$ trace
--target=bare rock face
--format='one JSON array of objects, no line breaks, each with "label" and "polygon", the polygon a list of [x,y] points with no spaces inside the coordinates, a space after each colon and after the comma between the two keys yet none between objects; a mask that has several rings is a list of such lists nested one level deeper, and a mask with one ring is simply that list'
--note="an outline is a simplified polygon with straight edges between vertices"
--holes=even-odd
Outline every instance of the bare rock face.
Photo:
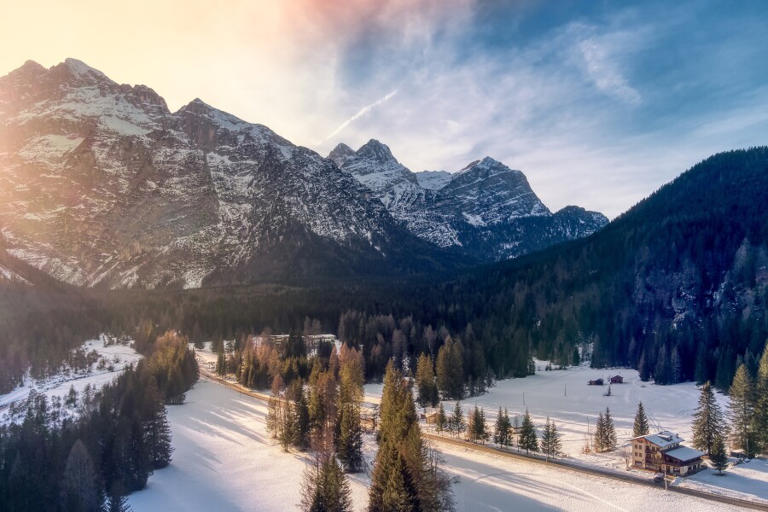
[{"label": "bare rock face", "polygon": [[397,161],[387,146],[375,140],[371,140],[355,152],[345,144],[339,144],[329,155],[342,169],[350,173],[380,199],[394,217],[400,221],[415,235],[440,247],[453,248],[480,261],[497,261],[517,257],[553,244],[590,235],[607,224],[607,218],[598,212],[590,212],[575,206],[566,207],[553,214],[536,196],[523,173],[512,169],[489,157],[471,163],[456,173],[437,171],[413,173]]},{"label": "bare rock face", "polygon": [[449,264],[452,257],[405,231],[367,188],[327,159],[305,148],[295,146],[263,125],[247,123],[197,99],[172,114],[163,99],[148,87],[116,84],[102,73],[75,59],[47,69],[31,61],[0,79],[0,227],[8,253],[64,281],[81,286],[124,287],[197,287],[206,284],[305,279],[318,276],[435,270]]}]

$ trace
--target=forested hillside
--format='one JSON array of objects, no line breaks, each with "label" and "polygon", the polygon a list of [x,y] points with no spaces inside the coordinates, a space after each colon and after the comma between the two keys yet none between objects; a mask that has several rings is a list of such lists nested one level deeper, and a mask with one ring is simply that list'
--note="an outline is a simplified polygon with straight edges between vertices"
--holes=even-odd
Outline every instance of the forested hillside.
[{"label": "forested hillside", "polygon": [[468,384],[492,377],[527,375],[531,354],[569,364],[590,354],[593,366],[626,365],[638,367],[642,376],[663,383],[710,379],[726,389],[740,360],[754,368],[768,333],[765,306],[768,294],[768,147],[718,154],[700,163],[589,238],[562,245],[514,261],[483,267],[457,277],[437,276],[388,281],[332,282],[314,288],[262,287],[219,288],[180,292],[118,292],[107,296],[120,312],[150,317],[163,326],[177,326],[194,337],[233,338],[269,327],[277,331],[302,330],[307,318],[324,331],[337,332],[346,343],[364,348],[367,378],[378,378],[390,357],[408,361],[411,369],[422,351],[435,358],[447,338],[461,341],[464,377]]},{"label": "forested hillside", "polygon": [[7,392],[17,385],[29,368],[32,377],[42,377],[57,371],[60,365],[69,355],[72,349],[100,332],[96,318],[97,304],[75,288],[59,282],[42,272],[6,254],[0,237],[0,327],[0,394]]},{"label": "forested hillside", "polygon": [[481,270],[443,288],[442,307],[453,307],[469,320],[482,319],[487,323],[512,326],[514,343],[529,343],[538,355],[570,363],[576,346],[593,346],[592,365],[626,364],[638,367],[643,377],[666,383],[694,379],[698,381],[713,379],[720,388],[727,388],[741,359],[754,369],[767,336],[766,303],[768,296],[768,147],[718,154],[700,163],[628,211],[595,235],[512,262]]}]

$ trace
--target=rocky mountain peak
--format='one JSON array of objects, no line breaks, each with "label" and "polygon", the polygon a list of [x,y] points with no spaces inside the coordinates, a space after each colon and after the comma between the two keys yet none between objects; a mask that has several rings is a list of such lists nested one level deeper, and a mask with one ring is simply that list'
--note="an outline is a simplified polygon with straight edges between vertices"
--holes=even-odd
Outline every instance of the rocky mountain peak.
[{"label": "rocky mountain peak", "polygon": [[67,58],[64,62],[58,64],[52,67],[48,70],[49,75],[61,82],[68,83],[72,85],[81,85],[88,84],[93,85],[101,83],[114,84],[105,74],[79,60],[71,58]]},{"label": "rocky mountain peak", "polygon": [[355,151],[350,147],[344,143],[340,143],[329,153],[328,158],[336,163],[340,168],[346,160],[355,155]]},{"label": "rocky mountain peak", "polygon": [[38,75],[47,71],[45,67],[33,60],[27,60],[22,66],[11,72],[11,75],[24,75],[31,76]]},{"label": "rocky mountain peak", "polygon": [[189,112],[199,114],[207,114],[213,110],[215,110],[211,106],[204,102],[199,98],[194,98],[194,99],[179,109],[179,113],[185,112]]},{"label": "rocky mountain peak", "polygon": [[375,139],[370,139],[368,142],[359,148],[356,154],[360,157],[374,160],[380,163],[384,163],[391,162],[398,163],[388,146]]},{"label": "rocky mountain peak", "polygon": [[507,172],[518,173],[522,175],[521,171],[511,169],[503,163],[488,156],[481,159],[473,161],[463,168],[457,173],[457,176],[467,173],[479,175],[489,176],[489,175],[501,172]]}]

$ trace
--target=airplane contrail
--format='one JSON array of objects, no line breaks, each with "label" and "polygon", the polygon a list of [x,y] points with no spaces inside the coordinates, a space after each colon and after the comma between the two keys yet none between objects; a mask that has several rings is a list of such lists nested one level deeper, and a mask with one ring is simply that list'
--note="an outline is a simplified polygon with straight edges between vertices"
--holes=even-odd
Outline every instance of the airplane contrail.
[{"label": "airplane contrail", "polygon": [[381,98],[370,104],[363,107],[354,115],[342,123],[330,134],[326,138],[324,142],[330,139],[342,131],[350,124],[376,107],[386,102],[396,95],[399,89],[395,89]]}]

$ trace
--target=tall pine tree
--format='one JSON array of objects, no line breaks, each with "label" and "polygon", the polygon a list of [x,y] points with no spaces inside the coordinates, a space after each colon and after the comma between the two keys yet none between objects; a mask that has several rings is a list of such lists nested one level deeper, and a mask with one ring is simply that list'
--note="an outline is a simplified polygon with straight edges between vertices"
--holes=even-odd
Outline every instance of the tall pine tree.
[{"label": "tall pine tree", "polygon": [[728,458],[725,445],[725,442],[722,436],[718,434],[714,438],[709,456],[710,460],[721,475],[728,464]]},{"label": "tall pine tree", "polygon": [[223,342],[218,344],[217,355],[216,372],[220,376],[224,376],[226,373],[226,358],[224,346]]},{"label": "tall pine tree", "polygon": [[729,408],[734,448],[744,451],[747,456],[752,457],[756,451],[757,437],[753,429],[755,425],[754,420],[754,414],[755,400],[753,383],[745,364],[741,364],[735,374],[729,391],[730,399]]},{"label": "tall pine tree", "polygon": [[448,338],[438,351],[437,364],[437,385],[444,398],[453,399],[463,399],[464,391],[463,348],[459,342],[455,342]]},{"label": "tall pine tree", "polygon": [[538,452],[539,449],[538,440],[535,427],[527,409],[522,422],[522,424],[520,432],[519,447],[526,450],[526,453],[531,452]]},{"label": "tall pine tree", "polygon": [[457,401],[454,408],[453,414],[449,420],[450,428],[451,432],[457,436],[462,434],[466,429],[466,424],[460,402]]},{"label": "tall pine tree", "polygon": [[610,409],[606,407],[606,411],[604,416],[605,438],[605,442],[604,449],[607,451],[611,451],[616,449],[617,445],[617,437],[616,433],[613,419],[610,413]]},{"label": "tall pine tree", "polygon": [[448,419],[446,416],[445,410],[442,402],[440,402],[435,422],[435,426],[438,433],[442,433],[446,429],[448,425]]},{"label": "tall pine tree", "polygon": [[553,458],[557,456],[561,449],[560,435],[557,430],[555,423],[548,417],[547,418],[541,441],[541,450],[548,458],[552,457]]},{"label": "tall pine tree", "polygon": [[606,440],[606,434],[605,423],[604,418],[602,412],[600,412],[596,421],[593,444],[595,452],[601,452],[605,450]]},{"label": "tall pine tree", "polygon": [[633,432],[633,436],[636,437],[644,436],[649,434],[649,429],[648,420],[642,402],[639,402],[634,422]]},{"label": "tall pine tree", "polygon": [[81,512],[100,512],[100,501],[96,481],[96,476],[93,463],[86,446],[78,439],[72,447],[66,461],[63,477],[61,484],[62,494],[61,500],[64,509]]},{"label": "tall pine tree", "polygon": [[439,399],[437,386],[435,378],[435,374],[431,357],[427,353],[422,353],[419,357],[417,363],[416,380],[416,384],[418,396],[418,402],[421,407],[433,406],[437,405]]},{"label": "tall pine tree", "polygon": [[717,437],[725,439],[727,430],[724,421],[722,412],[718,404],[710,383],[706,382],[702,387],[696,411],[694,414],[693,425],[693,444],[695,448],[711,455],[713,446]]},{"label": "tall pine tree", "polygon": [[372,474],[369,495],[369,512],[400,511],[430,511],[451,510],[453,506],[447,479],[438,469],[422,440],[414,402],[409,384],[391,360],[386,369],[380,408],[380,427],[378,439],[379,446]]},{"label": "tall pine tree", "polygon": [[505,447],[510,445],[512,440],[511,424],[506,409],[503,412],[500,406],[499,408],[495,424],[493,439],[494,443]]},{"label": "tall pine tree", "polygon": [[351,492],[348,481],[335,457],[330,453],[320,453],[315,456],[315,461],[305,472],[301,493],[302,498],[301,505],[302,510],[306,512],[348,512],[352,510]]},{"label": "tall pine tree", "polygon": [[768,343],[767,343],[759,363],[757,374],[756,391],[755,412],[753,421],[754,423],[754,430],[757,434],[759,447],[763,453],[768,452]]}]

